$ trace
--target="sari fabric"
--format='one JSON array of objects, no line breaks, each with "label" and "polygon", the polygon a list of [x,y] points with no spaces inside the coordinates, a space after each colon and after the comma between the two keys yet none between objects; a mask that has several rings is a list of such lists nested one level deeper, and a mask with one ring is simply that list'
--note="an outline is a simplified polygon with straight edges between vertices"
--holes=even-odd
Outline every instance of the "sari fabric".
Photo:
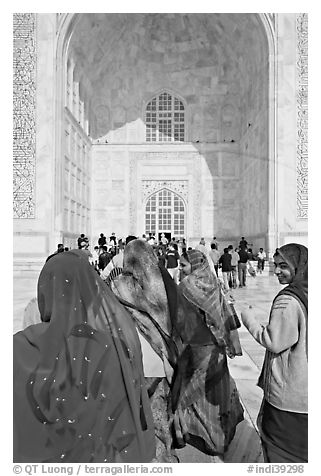
[{"label": "sari fabric", "polygon": [[14,462],[150,462],[155,453],[153,422],[142,370],[141,352],[136,330],[128,313],[102,281],[81,251],[75,250],[57,255],[48,261],[41,272],[38,283],[38,304],[42,322],[14,335]]},{"label": "sari fabric", "polygon": [[206,323],[216,339],[217,345],[225,348],[226,352],[231,358],[237,355],[242,355],[238,334],[232,332],[240,327],[240,323],[232,305],[227,302],[225,297],[221,291],[219,283],[216,277],[211,271],[206,257],[200,250],[187,250],[188,259],[191,265],[191,273],[182,280],[180,287],[184,295],[189,301],[202,310],[205,314]]},{"label": "sari fabric", "polygon": [[173,393],[174,397],[177,401],[177,411],[183,415],[185,424],[188,429],[188,442],[207,454],[223,456],[235,434],[237,424],[243,420],[243,410],[235,383],[229,373],[226,354],[231,356],[242,355],[237,329],[240,325],[238,318],[234,310],[226,300],[221,291],[218,281],[209,268],[206,257],[199,250],[188,250],[187,254],[191,267],[191,273],[183,279],[179,286],[180,290],[193,308],[198,321],[198,327],[205,325],[206,332],[200,342],[186,341],[186,346],[179,360],[178,376]]},{"label": "sari fabric", "polygon": [[[165,269],[158,265],[158,261],[150,245],[141,240],[134,240],[125,248],[123,274],[113,281],[112,288],[123,304],[127,306],[139,328],[159,356],[171,366],[167,374],[167,392],[162,394],[162,399],[167,401],[166,412],[161,402],[156,406],[152,400],[153,417],[155,421],[159,421],[161,408],[163,408],[163,420],[168,426],[168,420],[172,421],[171,432],[166,433],[171,442],[172,447],[183,447],[188,442],[207,454],[223,454],[234,435],[236,426],[243,418],[243,411],[234,382],[229,375],[226,359],[225,346],[219,346],[201,310],[190,302],[186,298]],[[156,436],[161,439],[163,435],[156,432]]]}]

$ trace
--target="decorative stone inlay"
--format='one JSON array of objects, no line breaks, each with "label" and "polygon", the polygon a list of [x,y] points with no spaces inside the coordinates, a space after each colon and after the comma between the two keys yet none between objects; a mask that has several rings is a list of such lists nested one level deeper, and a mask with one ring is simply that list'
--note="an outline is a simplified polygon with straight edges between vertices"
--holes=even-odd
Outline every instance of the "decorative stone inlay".
[{"label": "decorative stone inlay", "polygon": [[297,39],[297,60],[296,64],[297,68],[297,162],[296,166],[297,172],[297,219],[308,219],[308,16],[306,13],[298,14],[296,19]]},{"label": "decorative stone inlay", "polygon": [[35,164],[36,142],[35,122],[36,118],[36,37],[35,33],[36,25],[36,18],[34,13],[15,13],[13,17],[13,127],[13,214],[14,218],[35,218]]},{"label": "decorative stone inlay", "polygon": [[166,188],[172,191],[177,193],[188,202],[188,180],[172,180],[160,181],[154,180],[142,180],[142,191],[143,199],[145,200],[152,194],[164,188]]}]

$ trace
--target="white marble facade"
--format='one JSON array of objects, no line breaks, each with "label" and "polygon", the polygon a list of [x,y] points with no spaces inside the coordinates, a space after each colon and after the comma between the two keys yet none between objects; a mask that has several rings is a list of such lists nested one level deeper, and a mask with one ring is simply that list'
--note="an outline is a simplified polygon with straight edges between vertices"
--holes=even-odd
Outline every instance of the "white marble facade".
[{"label": "white marble facade", "polygon": [[[149,232],[146,228],[146,208],[149,198],[165,189],[181,204],[180,228],[174,229],[174,217],[171,232],[181,229],[190,244],[196,243],[202,235],[208,240],[215,234],[221,242],[237,242],[242,234],[256,247],[263,246],[271,252],[275,246],[291,241],[307,243],[307,16],[303,14],[106,14],[44,14],[15,14],[15,137],[14,256],[17,267],[39,262],[61,242],[73,247],[78,235],[83,231],[95,242],[100,232],[122,236]],[[146,108],[149,103],[164,93],[176,99],[184,111],[183,140],[146,141]],[[28,161],[22,161],[21,154],[27,147]]]}]

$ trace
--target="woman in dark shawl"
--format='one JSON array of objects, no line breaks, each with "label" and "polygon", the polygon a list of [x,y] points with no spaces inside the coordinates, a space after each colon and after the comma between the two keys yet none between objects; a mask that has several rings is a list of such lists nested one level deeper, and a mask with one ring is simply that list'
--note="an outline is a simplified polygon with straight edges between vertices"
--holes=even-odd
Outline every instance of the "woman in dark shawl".
[{"label": "woman in dark shawl", "polygon": [[280,291],[273,301],[268,326],[263,326],[255,319],[255,313],[253,309],[243,310],[242,315],[243,323],[258,342],[266,348],[265,358],[258,384],[264,391],[264,396],[258,420],[265,462],[274,463],[296,463],[308,461],[308,338],[307,334],[308,324],[308,251],[306,247],[299,244],[291,243],[278,248],[274,255],[275,272],[280,283],[287,286]]},{"label": "woman in dark shawl", "polygon": [[[199,328],[203,329],[202,338],[190,339],[179,361],[178,380],[175,387],[183,389],[178,400],[178,405],[182,411],[186,425],[189,430],[189,442],[205,453],[220,455],[222,459],[229,444],[234,437],[237,424],[243,420],[243,411],[235,383],[229,373],[227,362],[227,355],[231,358],[242,354],[237,329],[241,325],[232,305],[227,302],[221,290],[219,282],[210,269],[206,256],[200,250],[189,250],[181,256],[180,262],[182,273],[182,278],[179,287],[183,295],[193,307],[198,318]],[[207,421],[207,425],[202,424]]]},{"label": "woman in dark shawl", "polygon": [[153,422],[142,370],[142,357],[136,331],[130,316],[97,274],[82,251],[74,250],[57,255],[50,259],[41,271],[38,283],[38,303],[42,322],[31,326],[14,335],[13,355],[14,359],[14,462],[110,462],[120,462],[139,463],[152,461],[155,451]]},{"label": "woman in dark shawl", "polygon": [[[205,320],[199,309],[188,301],[164,268],[160,266],[151,246],[142,240],[134,240],[125,248],[123,274],[112,281],[112,289],[121,301],[131,312],[142,341],[144,370],[154,418],[156,437],[156,461],[178,461],[172,448],[184,446],[188,442],[208,454],[213,455],[222,454],[233,437],[237,423],[243,419],[243,412],[235,387],[230,379],[227,368],[218,363],[220,350],[210,325],[216,325],[216,316],[213,316],[210,324]],[[220,396],[212,389],[220,383],[227,371],[228,376],[227,393]],[[229,327],[234,319],[230,315],[231,321],[223,333],[229,343]],[[237,352],[231,343],[229,348],[232,356]],[[210,421],[215,412],[217,417]]]}]

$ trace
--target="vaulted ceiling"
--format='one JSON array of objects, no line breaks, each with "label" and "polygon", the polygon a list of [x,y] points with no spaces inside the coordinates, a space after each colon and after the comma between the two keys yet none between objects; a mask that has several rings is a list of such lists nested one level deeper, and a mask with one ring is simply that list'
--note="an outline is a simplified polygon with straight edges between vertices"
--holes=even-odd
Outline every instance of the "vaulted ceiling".
[{"label": "vaulted ceiling", "polygon": [[164,14],[138,13],[86,13],[80,15],[69,44],[68,56],[76,62],[75,77],[87,84],[87,92],[90,96],[91,108],[93,112],[102,104],[114,109],[125,103],[131,105],[131,109],[139,114],[141,109],[141,103],[162,87],[169,87],[186,96],[192,94],[197,90],[202,94],[222,94],[223,88],[226,94],[235,95],[240,100],[247,92],[251,83],[256,80],[262,68],[267,70],[268,56],[267,42],[262,24],[257,14],[197,13],[168,13]]}]

